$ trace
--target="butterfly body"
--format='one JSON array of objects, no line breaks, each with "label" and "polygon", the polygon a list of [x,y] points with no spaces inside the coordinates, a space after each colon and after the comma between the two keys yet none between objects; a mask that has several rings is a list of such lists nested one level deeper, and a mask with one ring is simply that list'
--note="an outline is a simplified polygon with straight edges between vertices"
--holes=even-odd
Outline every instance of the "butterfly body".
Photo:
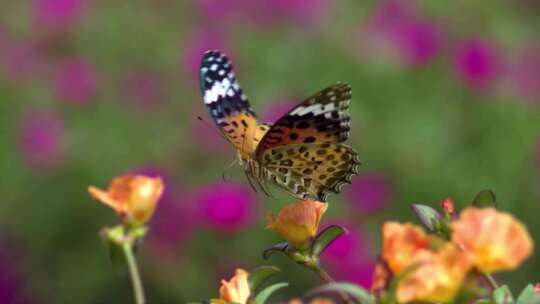
[{"label": "butterfly body", "polygon": [[305,100],[271,125],[258,122],[247,99],[235,78],[231,63],[225,55],[217,51],[205,52],[201,66],[201,90],[204,102],[217,125],[225,136],[237,150],[239,163],[243,168],[251,185],[267,193],[267,183],[270,182],[299,198],[310,198],[324,201],[329,192],[339,193],[343,185],[351,182],[351,177],[357,174],[359,163],[357,153],[350,147],[342,143],[348,138],[350,130],[348,108],[351,96],[350,85],[343,83],[338,83],[323,90]]}]

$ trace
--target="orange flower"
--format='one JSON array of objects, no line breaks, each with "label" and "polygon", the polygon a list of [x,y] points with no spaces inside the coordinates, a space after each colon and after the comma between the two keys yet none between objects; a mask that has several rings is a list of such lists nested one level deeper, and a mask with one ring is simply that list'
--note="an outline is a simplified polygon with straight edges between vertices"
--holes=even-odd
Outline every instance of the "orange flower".
[{"label": "orange flower", "polygon": [[471,207],[462,211],[458,220],[454,221],[451,225],[452,229],[452,241],[461,246],[471,257],[476,267],[483,272],[493,272],[514,269],[533,253],[533,242],[525,226],[508,213],[500,212],[493,208],[485,208],[483,209]]},{"label": "orange flower", "polygon": [[428,249],[429,247],[428,237],[421,228],[410,223],[402,224],[395,222],[387,222],[383,224],[382,232],[383,236],[383,248],[382,257],[390,269],[394,274],[398,274],[411,265],[411,261],[418,251]]},{"label": "orange flower", "polygon": [[403,224],[392,222],[388,222],[383,225],[383,247],[382,258],[388,267],[388,270],[381,264],[376,267],[374,275],[375,280],[372,289],[377,290],[385,289],[388,277],[404,274],[397,287],[396,294],[399,302],[421,301],[444,302],[451,301],[459,289],[463,280],[471,266],[469,259],[455,244],[447,242],[437,237],[428,235],[419,227],[409,223]]},{"label": "orange flower", "polygon": [[317,232],[320,221],[327,208],[327,204],[317,201],[305,200],[284,207],[279,213],[275,219],[270,212],[267,216],[269,223],[267,227],[273,229],[289,243],[296,248],[302,249],[307,247]]},{"label": "orange flower", "polygon": [[113,179],[106,192],[91,185],[88,190],[91,196],[115,210],[118,215],[123,218],[126,222],[134,224],[144,224],[150,219],[163,192],[164,186],[162,179],[158,177],[153,178],[142,175],[125,175]]},{"label": "orange flower", "polygon": [[446,243],[437,252],[426,250],[422,250],[417,252],[411,261],[413,266],[411,273],[406,275],[399,283],[396,291],[396,295],[399,302],[407,303],[413,301],[442,302],[450,302],[459,290],[466,275],[471,266],[470,260],[454,243]]},{"label": "orange flower", "polygon": [[234,303],[243,304],[247,303],[250,293],[249,285],[248,280],[248,274],[245,270],[241,269],[237,269],[235,274],[229,281],[221,280],[221,286],[219,291],[220,295],[220,299],[216,302],[221,303]]}]

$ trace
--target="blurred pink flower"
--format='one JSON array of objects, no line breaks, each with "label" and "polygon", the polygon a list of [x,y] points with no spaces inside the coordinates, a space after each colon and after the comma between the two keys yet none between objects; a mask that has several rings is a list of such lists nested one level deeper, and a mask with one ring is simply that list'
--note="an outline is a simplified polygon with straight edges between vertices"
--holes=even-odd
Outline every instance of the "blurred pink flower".
[{"label": "blurred pink flower", "polygon": [[414,22],[414,21],[404,25],[402,29],[396,32],[397,36],[395,37],[397,46],[399,47],[400,55],[405,63],[412,65],[420,65],[428,63],[440,53],[442,42],[442,32],[437,25],[425,21]]},{"label": "blurred pink flower", "polygon": [[283,98],[273,102],[269,103],[266,107],[261,116],[262,117],[261,122],[274,123],[284,115],[301,101],[303,99],[298,99],[298,101],[292,98]]},{"label": "blurred pink flower", "polygon": [[344,281],[354,283],[364,287],[365,288],[370,288],[372,284],[373,278],[373,274],[375,267],[375,259],[372,261],[357,261],[351,260],[341,263],[337,263],[329,267],[330,275],[337,281]]},{"label": "blurred pink flower", "polygon": [[182,62],[185,72],[189,79],[193,79],[198,85],[199,81],[199,69],[203,54],[208,50],[219,50],[226,53],[228,56],[232,56],[226,43],[227,39],[223,36],[222,31],[205,29],[198,29],[200,30],[193,31],[183,43],[182,58]]},{"label": "blurred pink flower", "polygon": [[75,24],[82,16],[88,4],[86,0],[34,0],[33,7],[35,22],[38,27],[44,27],[48,29],[65,29]]},{"label": "blurred pink flower", "polygon": [[352,185],[344,190],[345,197],[350,206],[361,213],[371,213],[380,211],[389,205],[393,196],[393,189],[391,183],[387,177],[381,173],[375,172],[373,173],[366,173],[357,177],[352,181]]},{"label": "blurred pink flower", "polygon": [[62,121],[53,113],[40,110],[32,110],[25,114],[20,122],[19,135],[19,148],[26,165],[31,168],[36,169],[50,169],[56,167],[61,161],[64,155],[64,145],[63,141],[64,133],[64,129]]},{"label": "blurred pink flower", "polygon": [[456,48],[454,61],[455,71],[460,79],[466,83],[466,85],[473,89],[483,89],[493,85],[498,78],[501,66],[502,65],[496,48],[489,41],[479,40],[469,40],[461,42]]},{"label": "blurred pink flower", "polygon": [[391,57],[395,57],[402,63],[408,65],[423,65],[430,62],[439,55],[442,47],[444,35],[440,27],[436,24],[417,14],[414,2],[408,1],[389,0],[381,2],[375,9],[373,14],[366,25],[361,31],[359,46],[369,54],[377,57],[381,56]]},{"label": "blurred pink flower", "polygon": [[121,83],[121,90],[123,94],[125,102],[136,106],[142,109],[148,109],[159,104],[163,100],[164,94],[164,89],[161,77],[158,73],[145,71],[134,71],[127,74],[123,79]]},{"label": "blurred pink flower", "polygon": [[196,204],[199,208],[200,221],[219,232],[234,232],[245,227],[251,223],[257,207],[257,201],[252,189],[242,184],[227,182],[219,182],[202,187],[195,198]]},{"label": "blurred pink flower", "polygon": [[372,260],[372,249],[370,245],[371,243],[368,235],[363,231],[354,225],[350,224],[345,224],[342,222],[335,223],[345,227],[346,227],[349,233],[340,237],[331,243],[328,248],[324,251],[321,257],[323,261],[332,264],[340,264],[346,261],[350,261],[354,260],[359,261],[368,261]]},{"label": "blurred pink flower", "polygon": [[64,101],[79,104],[85,104],[90,102],[96,95],[98,87],[98,83],[97,74],[93,65],[89,62],[83,59],[73,59],[66,62],[61,66],[56,78],[56,94],[58,98]]},{"label": "blurred pink flower", "polygon": [[532,47],[526,48],[519,51],[513,57],[511,62],[508,67],[507,72],[506,79],[509,83],[508,85],[515,95],[522,99],[525,102],[540,104],[540,47]]},{"label": "blurred pink flower", "polygon": [[349,233],[340,237],[330,244],[328,248],[323,252],[321,258],[322,262],[326,264],[332,276],[336,279],[342,281],[348,281],[369,287],[372,279],[372,272],[374,268],[375,258],[369,237],[363,230],[355,225],[343,220],[337,221],[329,224],[338,224],[347,228]]}]

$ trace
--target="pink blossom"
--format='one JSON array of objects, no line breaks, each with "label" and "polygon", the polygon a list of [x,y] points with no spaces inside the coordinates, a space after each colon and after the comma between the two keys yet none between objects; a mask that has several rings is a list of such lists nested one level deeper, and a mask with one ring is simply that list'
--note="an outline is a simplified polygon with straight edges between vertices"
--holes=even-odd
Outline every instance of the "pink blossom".
[{"label": "pink blossom", "polygon": [[79,104],[85,104],[90,102],[95,96],[97,94],[98,86],[97,74],[93,65],[89,62],[83,59],[73,59],[64,63],[61,67],[56,77],[56,94],[58,98],[64,101]]},{"label": "pink blossom", "polygon": [[203,224],[219,232],[234,232],[244,228],[252,222],[257,206],[257,201],[252,189],[243,184],[228,182],[218,182],[202,187],[195,198],[196,204],[199,208],[199,216]]},{"label": "pink blossom", "polygon": [[387,207],[391,202],[393,195],[392,185],[386,176],[381,173],[375,172],[371,173],[365,173],[353,179],[352,186],[345,188],[345,197],[350,206],[361,213],[370,213],[377,212]]},{"label": "pink blossom", "polygon": [[75,24],[83,15],[88,3],[84,0],[34,0],[33,5],[35,20],[37,26],[52,29],[65,29]]},{"label": "pink blossom", "polygon": [[352,260],[346,261],[342,263],[338,263],[329,267],[330,274],[334,279],[338,281],[349,282],[357,284],[366,288],[370,288],[372,284],[373,276],[373,272],[375,268],[375,259],[372,261],[356,261]]},{"label": "pink blossom", "polygon": [[395,58],[406,65],[415,66],[423,65],[429,63],[440,54],[443,43],[444,34],[440,26],[417,13],[414,2],[408,1],[389,0],[381,2],[376,8],[368,22],[361,30],[359,46],[363,50],[369,55],[376,57],[383,56],[391,58]]},{"label": "pink blossom", "polygon": [[33,169],[50,169],[57,166],[61,161],[64,155],[64,128],[61,120],[53,113],[41,110],[32,110],[25,114],[20,122],[19,133],[19,148],[24,161],[27,166]]},{"label": "pink blossom", "polygon": [[331,264],[339,264],[351,260],[371,260],[372,250],[370,246],[370,241],[368,235],[363,231],[354,225],[341,222],[336,223],[347,228],[348,234],[339,237],[328,246],[321,256],[322,260]]},{"label": "pink blossom", "polygon": [[146,71],[134,71],[127,74],[123,79],[121,83],[121,90],[123,94],[125,102],[135,105],[139,108],[144,109],[148,109],[158,104],[163,101],[164,93],[164,88],[162,80],[158,73]]},{"label": "pink blossom", "polygon": [[473,89],[483,89],[492,86],[499,76],[501,64],[497,49],[489,42],[484,40],[466,40],[457,45],[455,53],[454,64],[456,74],[467,86]]}]

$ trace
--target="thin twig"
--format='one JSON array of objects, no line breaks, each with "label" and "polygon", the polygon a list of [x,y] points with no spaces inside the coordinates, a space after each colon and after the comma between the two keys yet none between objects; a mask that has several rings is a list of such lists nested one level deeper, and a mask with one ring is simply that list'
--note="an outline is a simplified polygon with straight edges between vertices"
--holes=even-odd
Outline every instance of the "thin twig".
[{"label": "thin twig", "polygon": [[145,304],[145,297],[141,279],[137,264],[133,253],[132,246],[132,242],[123,242],[122,247],[128,266],[133,288],[135,300],[135,304]]}]

